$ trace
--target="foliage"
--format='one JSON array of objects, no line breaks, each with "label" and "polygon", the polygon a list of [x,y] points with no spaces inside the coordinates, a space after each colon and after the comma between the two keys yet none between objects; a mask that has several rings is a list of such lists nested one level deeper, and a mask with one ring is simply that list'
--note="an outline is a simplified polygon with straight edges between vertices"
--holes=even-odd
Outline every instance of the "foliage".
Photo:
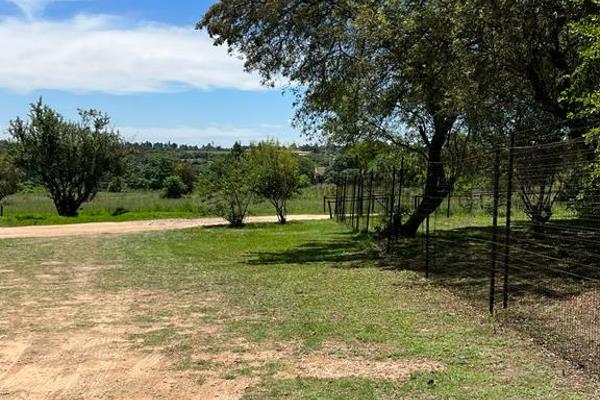
[{"label": "foliage", "polygon": [[395,168],[399,169],[403,164],[404,168],[404,185],[409,186],[418,186],[418,182],[422,182],[423,176],[422,177],[423,166],[422,161],[419,156],[414,153],[390,144],[377,141],[361,141],[339,151],[330,167],[327,171],[327,181],[332,183],[341,182],[345,173],[355,171],[378,174],[390,172]]},{"label": "foliage", "polygon": [[41,99],[31,106],[28,123],[18,118],[10,123],[9,132],[16,141],[17,147],[17,163],[42,182],[52,197],[59,216],[76,217],[79,209],[83,203],[94,198],[103,179],[110,174],[119,175],[122,171],[121,164],[123,153],[122,141],[119,135],[110,128],[110,119],[107,115],[95,110],[79,110],[81,120],[77,122],[68,121],[55,111],[42,103]]},{"label": "foliage", "polygon": [[168,177],[164,180],[163,197],[171,199],[177,199],[181,197],[188,192],[188,187],[182,180],[179,176],[172,176]]},{"label": "foliage", "polygon": [[251,168],[247,154],[238,154],[232,153],[226,157],[213,161],[210,165],[207,171],[203,173],[200,179],[200,193],[210,202],[212,211],[226,220],[234,227],[240,227],[244,225],[244,220],[247,214],[248,208],[253,198],[253,193],[250,181]]},{"label": "foliage", "polygon": [[438,1],[423,3],[393,1],[306,3],[297,7],[281,7],[278,2],[243,2],[239,0],[222,0],[210,9],[198,26],[207,28],[217,44],[227,44],[231,50],[239,51],[246,56],[246,67],[258,71],[268,81],[280,75],[302,88],[298,90],[302,101],[295,121],[308,133],[324,132],[334,141],[348,145],[359,140],[383,141],[413,151],[429,161],[426,188],[421,205],[405,225],[407,235],[413,235],[428,213],[434,210],[453,184],[454,178],[444,167],[444,149],[455,134],[462,105],[462,88],[467,87],[468,71],[453,44],[461,41],[452,29],[453,3]]},{"label": "foliage", "polygon": [[258,195],[268,200],[275,208],[278,219],[281,224],[286,223],[286,215],[287,211],[286,206],[289,199],[300,192],[300,188],[302,183],[298,159],[291,151],[280,146],[275,142],[263,142],[251,147],[248,157],[251,165],[251,180],[252,190]]},{"label": "foliage", "polygon": [[196,170],[190,163],[186,162],[179,162],[175,168],[175,174],[181,181],[185,186],[185,195],[193,192],[196,186],[196,183],[198,179],[198,175]]},{"label": "foliage", "polygon": [[124,184],[123,180],[121,176],[116,176],[112,178],[111,178],[107,186],[107,191],[110,192],[115,193],[119,193],[123,191],[124,189]]},{"label": "foliage", "polygon": [[162,151],[160,152],[142,153],[139,157],[130,158],[127,178],[128,186],[134,189],[141,189],[160,190],[164,187],[166,178],[175,175],[175,171],[177,163],[177,159],[170,153]]},{"label": "foliage", "polygon": [[0,151],[0,202],[6,197],[17,192],[19,181],[19,172],[16,167],[13,161],[9,156],[5,150]]},{"label": "foliage", "polygon": [[[348,146],[362,140],[386,142],[415,153],[426,163],[424,193],[420,204],[402,228],[404,234],[413,235],[427,215],[436,209],[460,176],[464,155],[475,139],[488,138],[495,143],[508,133],[523,128],[519,122],[533,116],[536,121],[563,122],[579,105],[562,96],[580,62],[579,51],[585,43],[570,27],[574,23],[598,14],[599,8],[596,0],[569,2],[559,0],[500,2],[465,0],[454,2],[435,0],[426,2],[389,0],[346,2],[304,2],[285,8],[281,2],[221,0],[210,9],[198,26],[207,29],[217,45],[224,45],[244,55],[247,69],[258,71],[268,84],[281,77],[291,82],[299,98],[296,122],[309,134],[324,132],[330,140]],[[568,122],[571,137],[581,135],[581,126],[585,121]]]},{"label": "foliage", "polygon": [[316,163],[310,158],[306,156],[297,156],[298,163],[298,167],[300,175],[304,177],[303,180],[305,184],[301,185],[302,187],[317,183],[317,178],[315,173]]}]

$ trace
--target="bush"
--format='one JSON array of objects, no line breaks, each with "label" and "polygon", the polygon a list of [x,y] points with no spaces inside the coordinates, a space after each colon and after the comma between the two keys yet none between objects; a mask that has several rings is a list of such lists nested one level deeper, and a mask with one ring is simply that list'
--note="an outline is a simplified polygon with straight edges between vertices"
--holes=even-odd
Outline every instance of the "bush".
[{"label": "bush", "polygon": [[190,163],[184,162],[178,164],[175,169],[175,174],[179,177],[186,187],[186,194],[192,193],[194,191],[198,177],[197,173],[194,167]]},{"label": "bush", "polygon": [[253,194],[250,186],[248,177],[250,172],[249,160],[246,154],[238,154],[234,153],[224,158],[213,161],[208,169],[201,177],[201,193],[205,197],[209,199],[212,211],[229,222],[232,227],[242,227],[247,213],[248,207],[253,198]]},{"label": "bush", "polygon": [[179,176],[169,176],[164,180],[163,197],[172,199],[176,199],[180,198],[187,193],[188,188],[184,183]]}]

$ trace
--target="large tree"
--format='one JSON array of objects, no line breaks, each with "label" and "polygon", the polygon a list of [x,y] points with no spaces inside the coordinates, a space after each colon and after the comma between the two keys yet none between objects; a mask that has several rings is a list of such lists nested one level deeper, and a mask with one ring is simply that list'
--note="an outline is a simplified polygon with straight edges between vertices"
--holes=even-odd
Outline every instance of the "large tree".
[{"label": "large tree", "polygon": [[212,7],[197,27],[207,29],[218,45],[225,44],[244,55],[247,69],[259,71],[268,84],[282,77],[294,84],[301,101],[296,120],[307,132],[324,132],[330,139],[345,144],[365,139],[386,141],[419,154],[427,161],[426,181],[421,204],[400,229],[406,235],[414,235],[424,219],[438,207],[453,186],[458,165],[449,145],[460,130],[464,87],[468,88],[468,70],[463,66],[460,48],[464,46],[453,29],[454,2],[441,1],[338,1],[326,2],[298,1],[222,0]]},{"label": "large tree", "polygon": [[[575,98],[567,95],[568,90],[577,81],[583,66],[592,67],[581,50],[589,46],[590,40],[579,28],[582,22],[596,19],[600,11],[600,2],[595,0],[460,0],[462,12],[457,17],[457,23],[462,29],[469,30],[480,60],[486,65],[486,73],[475,75],[476,82],[489,81],[490,76],[496,93],[502,92],[502,104],[492,103],[498,111],[508,105],[508,120],[514,123],[519,117],[517,109],[525,105],[529,110],[533,109],[539,118],[554,118],[554,124],[562,123],[569,128],[569,134],[572,138],[581,137],[591,120],[580,113],[583,104]],[[589,87],[589,81],[583,85]]]},{"label": "large tree", "polygon": [[[595,13],[580,21],[572,25],[572,28],[579,37],[583,45],[580,51],[581,61],[572,77],[572,85],[569,91],[569,97],[571,102],[579,106],[577,117],[582,118],[591,118],[596,119],[600,118],[600,13]],[[595,4],[600,8],[600,0],[595,0]],[[595,133],[600,134],[599,130],[596,126]]]},{"label": "large tree", "polygon": [[41,99],[31,106],[28,123],[19,118],[10,122],[9,132],[16,141],[17,154],[16,161],[45,186],[54,202],[59,215],[69,217],[76,217],[82,204],[93,199],[96,194],[103,179],[112,174],[121,173],[121,161],[123,153],[122,141],[119,135],[110,128],[110,120],[108,116],[95,110],[80,110],[81,121],[75,122],[66,120],[54,110],[42,103]]}]

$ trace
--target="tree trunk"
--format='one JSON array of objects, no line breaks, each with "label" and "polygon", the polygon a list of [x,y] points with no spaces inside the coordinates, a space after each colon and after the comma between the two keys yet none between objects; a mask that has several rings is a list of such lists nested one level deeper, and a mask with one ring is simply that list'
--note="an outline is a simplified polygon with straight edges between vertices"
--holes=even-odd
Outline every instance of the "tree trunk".
[{"label": "tree trunk", "polygon": [[447,178],[442,160],[442,151],[452,128],[454,121],[452,118],[451,122],[447,120],[436,124],[435,133],[431,141],[428,151],[428,157],[427,176],[424,191],[421,202],[413,213],[405,223],[398,228],[401,235],[407,237],[415,237],[417,232],[423,221],[439,207],[453,188],[454,184],[454,178]]},{"label": "tree trunk", "polygon": [[283,207],[277,207],[276,210],[278,221],[281,224],[286,224],[287,220],[286,219],[286,215],[285,208]]},{"label": "tree trunk", "polygon": [[55,200],[55,204],[57,211],[60,216],[72,218],[78,216],[78,212],[79,206],[77,202],[67,199],[59,199]]}]

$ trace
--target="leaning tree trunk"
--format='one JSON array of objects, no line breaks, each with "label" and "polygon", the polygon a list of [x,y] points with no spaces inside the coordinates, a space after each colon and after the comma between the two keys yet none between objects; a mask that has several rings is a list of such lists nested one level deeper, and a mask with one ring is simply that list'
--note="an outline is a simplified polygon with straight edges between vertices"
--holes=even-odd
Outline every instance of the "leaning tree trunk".
[{"label": "leaning tree trunk", "polygon": [[427,174],[424,191],[421,202],[417,207],[415,211],[404,224],[399,227],[399,232],[402,236],[409,237],[415,237],[417,232],[423,221],[441,205],[445,197],[449,194],[453,187],[454,183],[454,178],[447,178],[442,159],[442,151],[447,140],[453,125],[453,120],[452,123],[444,123],[437,127],[428,149],[428,159]]}]

